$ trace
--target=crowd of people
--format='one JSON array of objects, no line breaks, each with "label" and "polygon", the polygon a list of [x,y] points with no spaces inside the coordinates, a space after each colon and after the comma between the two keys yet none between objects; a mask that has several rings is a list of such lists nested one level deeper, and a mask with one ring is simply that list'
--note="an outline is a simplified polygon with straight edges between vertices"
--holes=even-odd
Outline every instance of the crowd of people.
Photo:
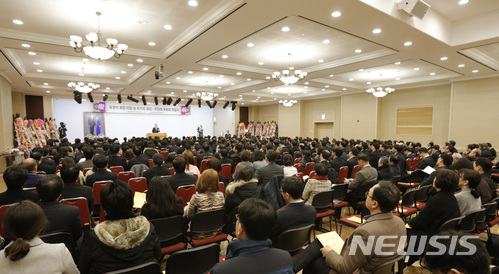
[{"label": "crowd of people", "polygon": [[[30,154],[21,164],[9,167],[3,175],[8,190],[0,195],[0,206],[11,205],[3,218],[3,226],[10,242],[2,251],[6,256],[0,256],[0,268],[12,272],[37,268],[33,262],[41,262],[47,270],[64,273],[102,273],[162,259],[161,245],[149,220],[182,215],[187,223],[199,212],[224,208],[228,216],[223,232],[234,232],[237,239],[229,243],[226,259],[212,269],[212,273],[295,273],[303,269],[305,273],[352,273],[356,268],[367,274],[390,256],[373,254],[367,255],[358,250],[350,252],[353,236],[367,237],[402,236],[432,236],[438,234],[440,226],[447,220],[476,211],[497,197],[496,184],[490,174],[498,170],[496,152],[490,143],[468,145],[466,151],[458,153],[455,142],[450,140],[441,147],[431,142],[424,146],[419,143],[397,141],[294,138],[193,137],[154,139],[150,138],[112,139],[77,139],[73,142],[49,140],[47,147],[33,149]],[[312,205],[316,194],[331,189],[334,184],[348,184],[347,202],[360,213],[359,199],[365,199],[366,221],[350,234],[340,254],[316,240],[301,254],[292,260],[289,254],[275,248],[277,235],[287,230],[314,224],[318,230],[323,225],[316,218],[316,210]],[[392,214],[406,188],[396,186],[398,182],[419,182],[421,186],[431,185],[427,205],[405,226],[403,219]],[[113,181],[102,189],[100,198],[106,219],[89,231],[82,228],[79,211],[76,207],[59,203],[59,199],[86,197],[90,215],[97,215],[92,189],[96,181]],[[118,167],[134,173],[135,177],[145,177],[147,182],[146,202],[139,212],[133,210],[133,192],[127,182],[121,182],[110,167]],[[64,250],[63,246],[46,244],[38,237],[55,232],[69,232],[73,238],[76,250]],[[449,266],[462,273],[477,273],[473,264],[491,264],[486,259]],[[175,195],[178,187],[195,185],[196,192],[187,203]],[[198,239],[210,238],[221,230],[190,235]],[[340,168],[347,166],[349,171],[344,180],[339,181]],[[302,175],[308,163],[314,164],[310,177]],[[434,269],[441,269],[437,260],[426,257]],[[415,171],[408,164],[408,159],[419,160]],[[230,164],[230,175],[222,174],[222,166]],[[420,256],[410,256],[406,265],[412,265]],[[62,254],[56,258],[42,256],[48,252]],[[219,182],[223,183],[224,192],[220,192]],[[429,166],[432,172],[422,173]],[[202,168],[203,158],[206,166]]]}]

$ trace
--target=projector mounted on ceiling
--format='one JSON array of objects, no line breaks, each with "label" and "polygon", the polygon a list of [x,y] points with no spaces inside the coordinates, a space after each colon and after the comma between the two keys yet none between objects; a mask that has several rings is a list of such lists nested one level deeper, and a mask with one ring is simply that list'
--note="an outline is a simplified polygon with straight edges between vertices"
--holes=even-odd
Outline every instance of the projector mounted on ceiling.
[{"label": "projector mounted on ceiling", "polygon": [[421,0],[401,0],[401,1],[397,3],[397,8],[399,11],[402,10],[409,14],[409,15],[414,16],[420,19],[422,19],[430,8],[430,5]]}]

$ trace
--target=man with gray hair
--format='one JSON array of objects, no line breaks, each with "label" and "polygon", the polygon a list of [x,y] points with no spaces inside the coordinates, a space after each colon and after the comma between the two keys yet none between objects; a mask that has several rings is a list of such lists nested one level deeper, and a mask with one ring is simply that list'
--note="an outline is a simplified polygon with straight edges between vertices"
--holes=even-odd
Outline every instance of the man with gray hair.
[{"label": "man with gray hair", "polygon": [[28,158],[28,159],[23,160],[21,164],[27,169],[28,173],[28,178],[25,183],[24,188],[27,188],[36,187],[37,182],[44,176],[37,174],[38,164],[36,160],[32,158]]},{"label": "man with gray hair", "polygon": [[378,180],[383,180],[392,181],[394,174],[393,170],[390,167],[389,163],[389,159],[387,156],[383,156],[379,158],[378,162],[378,166],[377,170],[378,174]]}]

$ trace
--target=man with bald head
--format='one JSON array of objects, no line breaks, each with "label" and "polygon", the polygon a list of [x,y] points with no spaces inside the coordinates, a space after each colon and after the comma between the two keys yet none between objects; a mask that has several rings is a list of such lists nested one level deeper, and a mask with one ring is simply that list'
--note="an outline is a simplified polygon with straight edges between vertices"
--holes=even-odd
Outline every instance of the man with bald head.
[{"label": "man with bald head", "polygon": [[37,162],[34,158],[29,158],[22,161],[22,166],[26,168],[28,172],[28,178],[24,186],[26,188],[36,187],[37,182],[38,182],[43,176],[36,173],[37,171]]}]

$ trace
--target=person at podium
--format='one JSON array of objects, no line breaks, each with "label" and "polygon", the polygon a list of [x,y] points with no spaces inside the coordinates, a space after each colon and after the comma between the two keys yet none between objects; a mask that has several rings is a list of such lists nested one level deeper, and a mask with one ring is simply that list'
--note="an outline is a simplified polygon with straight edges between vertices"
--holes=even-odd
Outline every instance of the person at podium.
[{"label": "person at podium", "polygon": [[160,130],[157,124],[156,123],[152,130],[152,133],[159,133],[160,131]]}]

